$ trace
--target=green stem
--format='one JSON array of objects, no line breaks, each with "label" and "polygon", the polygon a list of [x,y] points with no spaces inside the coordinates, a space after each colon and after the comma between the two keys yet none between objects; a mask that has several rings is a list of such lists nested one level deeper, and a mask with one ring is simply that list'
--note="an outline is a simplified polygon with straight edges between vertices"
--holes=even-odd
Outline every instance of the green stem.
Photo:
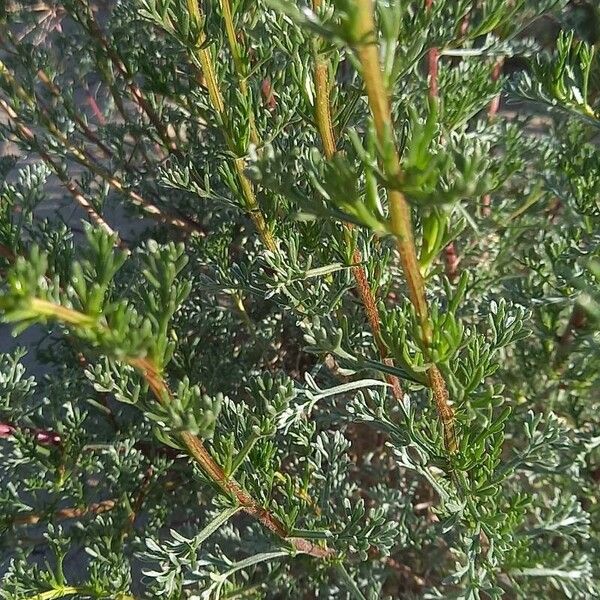
[{"label": "green stem", "polygon": [[232,477],[245,459],[256,443],[261,437],[259,434],[252,433],[248,438],[241,449],[232,462],[231,466],[227,475]]},{"label": "green stem", "polygon": [[83,593],[87,590],[73,586],[65,586],[58,588],[37,594],[28,600],[54,600],[68,596],[74,595],[79,593]]},{"label": "green stem", "polygon": [[[56,600],[61,598],[78,594],[96,597],[106,597],[110,594],[104,592],[99,594],[89,587],[66,586],[62,586],[51,590],[46,591],[35,595],[27,600]],[[124,593],[114,596],[115,600],[135,600],[134,596]]]},{"label": "green stem", "polygon": [[541,185],[537,185],[528,195],[524,203],[520,207],[510,214],[507,220],[507,225],[512,221],[520,216],[525,212],[532,206],[540,199],[544,196],[544,192]]},{"label": "green stem", "polygon": [[[372,0],[357,0],[357,14],[355,34],[357,55],[362,68],[362,73],[377,136],[381,147],[390,148],[384,167],[391,182],[399,180],[401,174],[400,159],[393,133],[393,124],[388,91],[384,84],[380,63],[374,18],[374,9]],[[390,213],[390,229],[397,239],[397,246],[410,297],[420,326],[421,341],[424,351],[428,356],[432,340],[432,331],[424,282],[419,265],[414,238],[410,207],[403,193],[391,184],[387,184]],[[454,410],[449,401],[449,396],[444,378],[437,365],[431,364],[427,372],[429,384],[443,428],[445,446],[449,455],[458,451],[458,443],[456,435]]]},{"label": "green stem", "polygon": [[594,62],[596,47],[594,44],[591,48],[591,57],[586,69],[583,74],[583,78],[582,93],[584,102],[586,109],[586,114],[590,109],[592,114],[591,116],[595,116],[595,112],[593,110],[590,106],[588,101],[589,91],[589,82],[591,70]]},{"label": "green stem", "polygon": [[[322,143],[325,156],[328,160],[332,160],[337,152],[336,141],[331,114],[329,67],[327,61],[322,58],[315,40],[314,54],[315,66],[314,75],[315,97],[315,119]],[[389,358],[388,351],[381,334],[381,318],[375,297],[369,283],[366,271],[362,264],[363,260],[361,251],[354,247],[352,257],[353,264],[352,271],[355,280],[358,293],[378,351],[382,361],[389,366],[393,366],[393,360]],[[403,399],[403,392],[399,380],[396,376],[388,374],[386,378],[391,387],[394,397],[398,400]],[[348,248],[353,242],[351,233],[352,225],[348,223],[344,225],[344,238]],[[318,12],[322,5],[322,0],[313,0],[313,11]]]},{"label": "green stem", "polygon": [[245,323],[249,331],[254,336],[256,332],[256,328],[247,311],[244,302],[242,294],[234,291],[232,294],[236,307],[241,317]]},{"label": "green stem", "polygon": [[366,596],[360,590],[356,583],[351,577],[347,571],[344,565],[340,563],[335,567],[341,577],[348,591],[356,600],[367,600]]},{"label": "green stem", "polygon": [[[250,100],[247,70],[242,59],[242,52],[238,41],[234,24],[231,4],[231,0],[220,0],[221,7],[225,24],[226,34],[228,41],[240,87],[241,92],[248,102],[248,106],[250,107]],[[253,110],[249,108],[249,118],[250,140],[255,146],[259,146],[260,142],[257,130]]]},{"label": "green stem", "polygon": [[233,567],[218,577],[226,579],[236,572],[242,570],[259,563],[270,561],[274,559],[289,556],[289,552],[285,551],[274,551],[254,555],[237,563],[235,563]]},{"label": "green stem", "polygon": [[[241,189],[245,208],[249,216],[253,222],[264,245],[271,252],[277,252],[277,246],[273,235],[266,221],[255,196],[252,184],[245,174],[245,161],[241,158],[236,158],[233,163]],[[206,39],[203,30],[199,35],[196,48],[191,59],[199,66],[204,76],[211,104],[221,118],[222,122],[226,122],[226,111],[224,99],[218,84],[210,49],[204,46]],[[188,13],[199,27],[203,19],[197,0],[187,0]],[[236,149],[229,132],[225,131],[229,149],[235,153]]]},{"label": "green stem", "polygon": [[240,79],[240,85],[242,89],[242,93],[246,94],[247,88],[247,83],[244,71],[244,67],[240,47],[237,38],[233,21],[233,15],[230,0],[220,0],[221,7],[225,24],[226,33],[236,70]]}]

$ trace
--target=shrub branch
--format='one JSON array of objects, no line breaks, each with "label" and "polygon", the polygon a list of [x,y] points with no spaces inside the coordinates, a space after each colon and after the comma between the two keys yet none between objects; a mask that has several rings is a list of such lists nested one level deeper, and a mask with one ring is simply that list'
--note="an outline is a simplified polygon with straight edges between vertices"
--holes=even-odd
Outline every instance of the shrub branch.
[{"label": "shrub branch", "polygon": [[[393,141],[393,124],[388,94],[384,84],[380,65],[376,40],[373,6],[372,0],[357,0],[356,49],[360,64],[377,135],[381,146],[385,148],[391,146],[386,164],[387,175],[392,182],[401,176],[400,158],[396,145]],[[427,354],[431,345],[432,333],[424,282],[419,266],[414,239],[410,207],[402,192],[388,184],[388,193],[390,212],[390,229],[396,237],[401,262],[407,283],[410,299],[414,307],[420,327],[420,332],[423,349]],[[431,364],[427,371],[428,381],[443,428],[445,447],[450,454],[458,450],[454,411],[449,401],[449,396],[444,379],[437,365]]]},{"label": "shrub branch", "polygon": [[[234,158],[234,167],[242,192],[247,213],[253,222],[264,245],[271,252],[278,251],[275,239],[267,223],[256,198],[252,184],[245,174],[245,163],[242,157]],[[206,38],[201,28],[192,59],[204,76],[211,104],[222,120],[225,120],[226,114],[225,102],[218,84],[210,49],[205,46]],[[202,16],[197,0],[187,0],[188,11],[191,18],[199,29],[202,21]],[[225,131],[225,137],[232,152],[236,151],[229,132]],[[237,53],[233,55],[239,57],[239,49],[235,40],[234,45]],[[233,24],[230,22],[229,28],[233,28]]]},{"label": "shrub branch", "polygon": [[[290,545],[295,551],[322,559],[332,559],[335,555],[332,549],[303,538],[289,537],[287,529],[281,521],[259,503],[232,478],[227,476],[221,467],[212,457],[201,439],[189,432],[182,432],[180,438],[187,451],[211,480],[225,493],[236,500],[242,510],[259,521],[264,527]],[[31,298],[30,303],[31,309],[38,314],[76,328],[93,328],[97,330],[107,329],[92,317],[67,307],[39,298]],[[165,405],[172,399],[172,393],[159,369],[150,359],[142,357],[131,357],[125,356],[121,360],[136,370],[143,378],[158,402]]]},{"label": "shrub branch", "polygon": [[[315,65],[314,74],[315,96],[315,115],[317,126],[321,139],[325,156],[329,161],[336,155],[336,141],[331,114],[329,65],[319,52],[319,48],[315,48]],[[369,283],[366,271],[362,264],[363,258],[359,248],[354,248],[352,259],[354,264],[352,271],[356,284],[358,293],[376,345],[383,363],[393,367],[393,361],[388,355],[388,350],[381,335],[381,318],[375,297]],[[390,385],[395,398],[399,401],[404,396],[398,377],[387,374],[386,379]],[[345,236],[349,244],[352,243],[350,233],[353,227],[351,223],[344,223]],[[313,9],[316,13],[322,7],[322,0],[313,0]]]}]

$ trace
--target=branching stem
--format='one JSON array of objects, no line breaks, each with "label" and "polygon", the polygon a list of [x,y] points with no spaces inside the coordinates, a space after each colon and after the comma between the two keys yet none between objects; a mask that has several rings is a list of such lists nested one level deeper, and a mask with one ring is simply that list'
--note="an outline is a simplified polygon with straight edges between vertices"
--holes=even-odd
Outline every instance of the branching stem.
[{"label": "branching stem", "polygon": [[[245,174],[245,161],[241,158],[235,158],[234,165],[236,175],[242,191],[246,211],[253,222],[264,245],[270,252],[277,252],[277,247],[274,237],[266,221],[256,198],[252,184]],[[201,32],[192,58],[203,74],[211,103],[223,122],[226,122],[226,112],[224,99],[219,87],[213,63],[213,58],[210,49],[205,46],[205,34]],[[197,0],[187,0],[188,12],[198,27],[202,21],[202,16]],[[229,132],[225,131],[227,140],[231,151],[236,151]],[[233,41],[237,54],[235,54],[241,62],[237,41]],[[233,27],[232,21],[230,23],[228,29]],[[235,40],[235,34],[233,30],[233,37]],[[225,0],[222,4],[228,4]],[[228,14],[231,18],[231,10]]]},{"label": "branching stem", "polygon": [[178,152],[177,142],[170,134],[167,127],[165,127],[163,121],[146,98],[140,89],[133,80],[125,64],[108,42],[95,19],[93,11],[87,0],[78,0],[79,4],[84,8],[87,18],[85,22],[79,20],[80,25],[85,28],[88,33],[102,48],[117,71],[121,74],[130,93],[134,101],[146,115],[156,130],[164,145],[171,151]]},{"label": "branching stem", "polygon": [[[288,536],[288,532],[283,523],[268,510],[262,506],[232,478],[227,476],[220,465],[215,461],[201,440],[192,433],[182,432],[179,437],[191,456],[198,464],[207,476],[225,493],[235,499],[244,512],[255,518],[267,529],[293,547],[295,551],[322,559],[334,558],[334,551],[327,547],[302,538],[293,538]],[[38,314],[76,328],[91,328],[99,330],[107,328],[92,317],[67,307],[39,298],[31,298],[30,307]],[[173,396],[160,370],[149,358],[137,357],[123,357],[121,360],[138,371],[159,403],[168,404]]]},{"label": "branching stem", "polygon": [[[336,142],[331,113],[329,70],[328,62],[320,55],[319,48],[315,47],[315,67],[314,74],[315,96],[315,117],[325,156],[329,161],[336,155]],[[393,362],[388,355],[388,350],[381,335],[381,319],[375,298],[369,283],[366,271],[362,265],[363,259],[359,248],[354,248],[352,259],[355,266],[352,269],[359,297],[363,306],[373,337],[383,363],[393,366]],[[399,379],[392,375],[387,375],[386,379],[390,385],[395,398],[401,401],[403,394]],[[348,244],[352,243],[351,235],[352,225],[348,223],[345,226],[345,236]],[[316,13],[322,5],[322,0],[313,0],[313,9]]]},{"label": "branching stem", "polygon": [[[372,0],[357,0],[356,40],[356,50],[362,69],[363,77],[378,139],[381,147],[388,147],[393,139],[393,125],[388,94],[383,81],[376,39],[373,4]],[[389,185],[388,194],[390,213],[390,227],[397,240],[397,245],[403,270],[407,283],[410,299],[414,307],[420,327],[421,342],[424,350],[427,354],[432,342],[432,333],[424,282],[419,266],[414,238],[410,207],[402,192]],[[458,446],[455,429],[455,418],[444,379],[439,369],[434,363],[427,370],[428,381],[443,428],[445,445],[448,453],[456,453]],[[400,157],[394,141],[385,164],[389,181],[397,180],[401,176]]]},{"label": "branching stem", "polygon": [[[196,461],[208,477],[221,489],[236,500],[245,512],[255,518],[272,533],[290,543],[299,552],[305,553],[318,558],[333,558],[333,551],[325,547],[315,544],[311,541],[299,538],[289,539],[285,526],[274,516],[257,502],[233,479],[228,477],[223,470],[212,457],[200,439],[189,432],[183,432],[180,437],[188,452]],[[152,362],[145,358],[128,358],[124,360],[141,373],[157,400],[163,404],[168,403],[172,395],[165,381]]]},{"label": "branching stem", "polygon": [[[91,156],[72,144],[68,137],[55,125],[47,110],[37,97],[32,96],[21,86],[6,65],[0,61],[0,75],[7,82],[18,97],[39,113],[41,121],[48,131],[72,157],[77,162],[105,181],[110,186],[126,196],[132,203],[157,220],[169,224],[193,234],[204,234],[203,227],[189,219],[168,214],[157,206],[126,186],[118,177],[96,162]],[[32,132],[21,121],[16,111],[4,100],[0,98],[0,108],[16,123],[17,129],[23,139],[34,144],[39,154],[60,179],[65,183],[64,171],[41,146]],[[82,202],[83,195],[79,192],[77,196],[73,190],[73,185],[68,185],[67,189],[84,208],[88,213],[93,222],[106,229],[108,226],[97,212],[94,216],[90,211],[91,205],[88,201]]]},{"label": "branching stem", "polygon": [[19,121],[16,112],[2,99],[0,99],[0,108],[14,123],[15,130],[21,138],[34,146],[44,162],[51,169],[78,204],[82,207],[89,217],[91,222],[103,229],[110,235],[116,235],[116,233],[95,209],[92,204],[83,194],[74,181],[67,176],[64,170],[36,140],[32,132]]}]

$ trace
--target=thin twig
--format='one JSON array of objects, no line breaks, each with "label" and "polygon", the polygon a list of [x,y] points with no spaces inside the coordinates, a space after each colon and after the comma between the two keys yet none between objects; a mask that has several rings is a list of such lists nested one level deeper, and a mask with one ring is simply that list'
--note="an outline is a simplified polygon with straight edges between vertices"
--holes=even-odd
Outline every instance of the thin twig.
[{"label": "thin twig", "polygon": [[23,140],[34,146],[43,160],[51,169],[56,175],[75,200],[86,212],[93,223],[103,229],[110,235],[119,235],[108,224],[96,210],[91,203],[82,193],[74,182],[66,176],[62,168],[37,141],[32,131],[20,122],[17,114],[13,109],[4,99],[0,98],[0,107],[13,122],[15,129]]},{"label": "thin twig", "polygon": [[103,143],[96,134],[78,114],[69,108],[64,100],[64,95],[58,87],[41,68],[37,73],[38,78],[56,99],[62,101],[69,115],[78,126],[85,137],[91,142],[109,159],[113,160],[116,158],[114,152]]},{"label": "thin twig", "polygon": [[[317,544],[307,539],[289,536],[285,525],[267,509],[260,504],[232,478],[228,477],[211,455],[200,438],[189,432],[184,432],[179,435],[183,445],[209,478],[224,492],[236,500],[244,512],[255,518],[267,529],[290,545],[298,552],[322,559],[334,558],[335,552],[326,546]],[[39,298],[31,298],[30,303],[31,309],[39,314],[59,321],[68,326],[79,328],[90,327],[108,332],[106,327],[98,323],[94,318],[70,308]],[[170,404],[173,395],[162,374],[150,358],[139,357],[122,357],[123,362],[131,366],[142,376],[158,402],[164,405]]]},{"label": "thin twig", "polygon": [[[20,526],[35,525],[46,519],[50,518],[54,521],[74,519],[79,519],[89,515],[99,515],[113,510],[120,505],[119,499],[107,499],[81,507],[68,507],[57,510],[50,514],[43,512],[39,513],[34,511],[19,513],[12,519],[11,524],[15,526]],[[132,511],[127,520],[132,523],[139,512],[144,498],[147,493],[150,480],[147,472],[143,479],[133,504]],[[173,480],[169,480],[163,484],[163,489],[167,491],[174,489],[178,483]]]},{"label": "thin twig", "polygon": [[558,337],[553,364],[555,369],[559,370],[563,369],[564,364],[572,349],[577,332],[585,327],[587,320],[587,316],[585,310],[579,302],[576,302],[573,307],[568,321],[562,334]]},{"label": "thin twig", "polygon": [[[497,94],[489,104],[487,114],[489,122],[493,122],[496,117],[500,106],[500,94]],[[482,200],[482,216],[489,217],[491,213],[491,194],[485,194]],[[500,58],[494,65],[491,76],[493,82],[497,82],[501,75],[504,59]]]},{"label": "thin twig", "polygon": [[145,97],[141,90],[133,80],[125,64],[108,42],[96,20],[92,9],[87,0],[78,0],[79,4],[85,9],[87,17],[87,23],[79,22],[86,30],[99,44],[117,71],[121,74],[130,93],[134,101],[145,113],[168,150],[178,152],[177,142],[169,133],[168,129],[163,122],[150,103]]},{"label": "thin twig", "polygon": [[[433,47],[428,50],[427,56],[428,76],[428,89],[429,97],[437,103],[439,100],[439,66],[440,52],[438,47]],[[458,276],[459,259],[455,243],[452,240],[444,249],[443,255],[444,259],[446,276],[448,277],[449,281],[454,282]],[[432,10],[434,0],[425,0],[425,8],[428,12]]]},{"label": "thin twig", "polygon": [[[109,499],[88,505],[84,507],[69,507],[57,510],[52,515],[53,520],[77,519],[91,514],[98,515],[113,510],[118,504],[117,500]],[[45,519],[48,515],[41,513],[28,512],[19,514],[12,520],[12,525],[34,525]]]},{"label": "thin twig", "polygon": [[[39,99],[30,95],[19,83],[4,63],[0,59],[0,74],[11,87],[18,97],[34,109],[38,110],[42,123],[51,135],[57,139],[65,150],[69,152],[72,158],[101,178],[112,187],[128,197],[131,202],[159,221],[172,225],[189,233],[204,235],[204,228],[189,218],[173,216],[168,214],[136,192],[130,189],[115,175],[97,163],[92,156],[73,145],[65,134],[55,125],[48,111]],[[16,111],[2,99],[4,109],[14,121],[19,123],[27,129],[21,122]]]},{"label": "thin twig", "polygon": [[[245,161],[239,157],[234,160],[234,167],[242,192],[246,211],[253,222],[264,245],[271,252],[277,252],[277,246],[273,235],[266,221],[256,198],[252,184],[245,174]],[[210,100],[214,109],[225,122],[226,119],[226,109],[224,100],[217,80],[210,49],[205,46],[205,35],[201,30],[197,43],[197,47],[191,58],[196,66],[199,67],[204,76]],[[199,27],[202,21],[202,16],[197,0],[187,0],[188,11],[190,16]],[[231,151],[235,152],[235,148],[227,131],[226,136]]]},{"label": "thin twig", "polygon": [[[357,0],[356,39],[356,51],[362,67],[363,78],[379,142],[382,147],[390,148],[390,140],[393,140],[393,124],[388,93],[385,87],[380,66],[372,0]],[[388,184],[388,195],[390,210],[390,227],[397,239],[397,245],[410,296],[420,327],[421,343],[427,355],[431,346],[432,333],[424,282],[419,266],[414,238],[410,207],[402,192]],[[458,449],[454,410],[449,401],[449,396],[443,376],[437,366],[433,362],[427,371],[428,380],[443,429],[445,446],[448,453],[455,453]],[[395,140],[387,160],[387,168],[390,181],[397,181],[401,174],[400,159]]]},{"label": "thin twig", "polygon": [[[315,47],[315,69],[314,74],[315,96],[315,116],[318,130],[322,141],[325,157],[329,160],[333,159],[337,151],[335,135],[331,115],[329,68],[328,62],[319,54],[319,49]],[[393,366],[393,361],[388,354],[388,349],[381,335],[381,319],[375,298],[370,286],[360,250],[355,246],[352,258],[354,264],[352,271],[357,286],[357,290],[375,342],[382,361],[389,366]],[[403,399],[403,392],[398,377],[387,374],[386,379],[391,386],[394,397],[398,400]],[[344,224],[346,240],[352,244],[351,236],[352,224]],[[321,7],[322,0],[313,0],[313,9],[316,13]]]}]

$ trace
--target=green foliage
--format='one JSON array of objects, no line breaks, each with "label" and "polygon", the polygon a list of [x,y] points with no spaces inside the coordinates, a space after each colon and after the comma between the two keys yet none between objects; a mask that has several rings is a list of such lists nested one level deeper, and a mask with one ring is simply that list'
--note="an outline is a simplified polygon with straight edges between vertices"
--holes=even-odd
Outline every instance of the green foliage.
[{"label": "green foliage", "polygon": [[552,58],[544,57],[539,57],[532,63],[532,74],[524,76],[518,85],[517,91],[525,97],[534,100],[545,102],[550,105],[591,118],[590,123],[597,123],[594,105],[597,91],[590,87],[592,72],[597,60],[594,46],[589,44],[582,40],[575,40],[574,31],[567,33],[561,33],[556,43],[556,52]]},{"label": "green foliage", "polygon": [[[600,470],[600,222],[598,33],[591,25],[596,2],[470,0],[376,1],[374,36],[393,125],[380,127],[363,86],[372,74],[361,59],[361,1],[197,0],[51,0],[38,11],[14,1],[0,15],[0,139],[10,150],[0,161],[0,308],[2,319],[28,350],[0,348],[0,598],[4,600],[188,598],[355,598],[592,598],[600,595],[598,482]],[[417,263],[406,269],[406,239],[397,239],[392,196],[406,198]],[[556,40],[538,40],[543,18],[564,26]],[[508,96],[527,103],[494,115],[489,103]],[[334,153],[321,138],[324,104],[330,114]],[[428,310],[424,317],[414,290],[422,276]],[[514,75],[498,66],[512,58],[521,71]],[[455,430],[457,449],[448,447],[448,428]],[[437,50],[437,75],[429,61]]]}]

